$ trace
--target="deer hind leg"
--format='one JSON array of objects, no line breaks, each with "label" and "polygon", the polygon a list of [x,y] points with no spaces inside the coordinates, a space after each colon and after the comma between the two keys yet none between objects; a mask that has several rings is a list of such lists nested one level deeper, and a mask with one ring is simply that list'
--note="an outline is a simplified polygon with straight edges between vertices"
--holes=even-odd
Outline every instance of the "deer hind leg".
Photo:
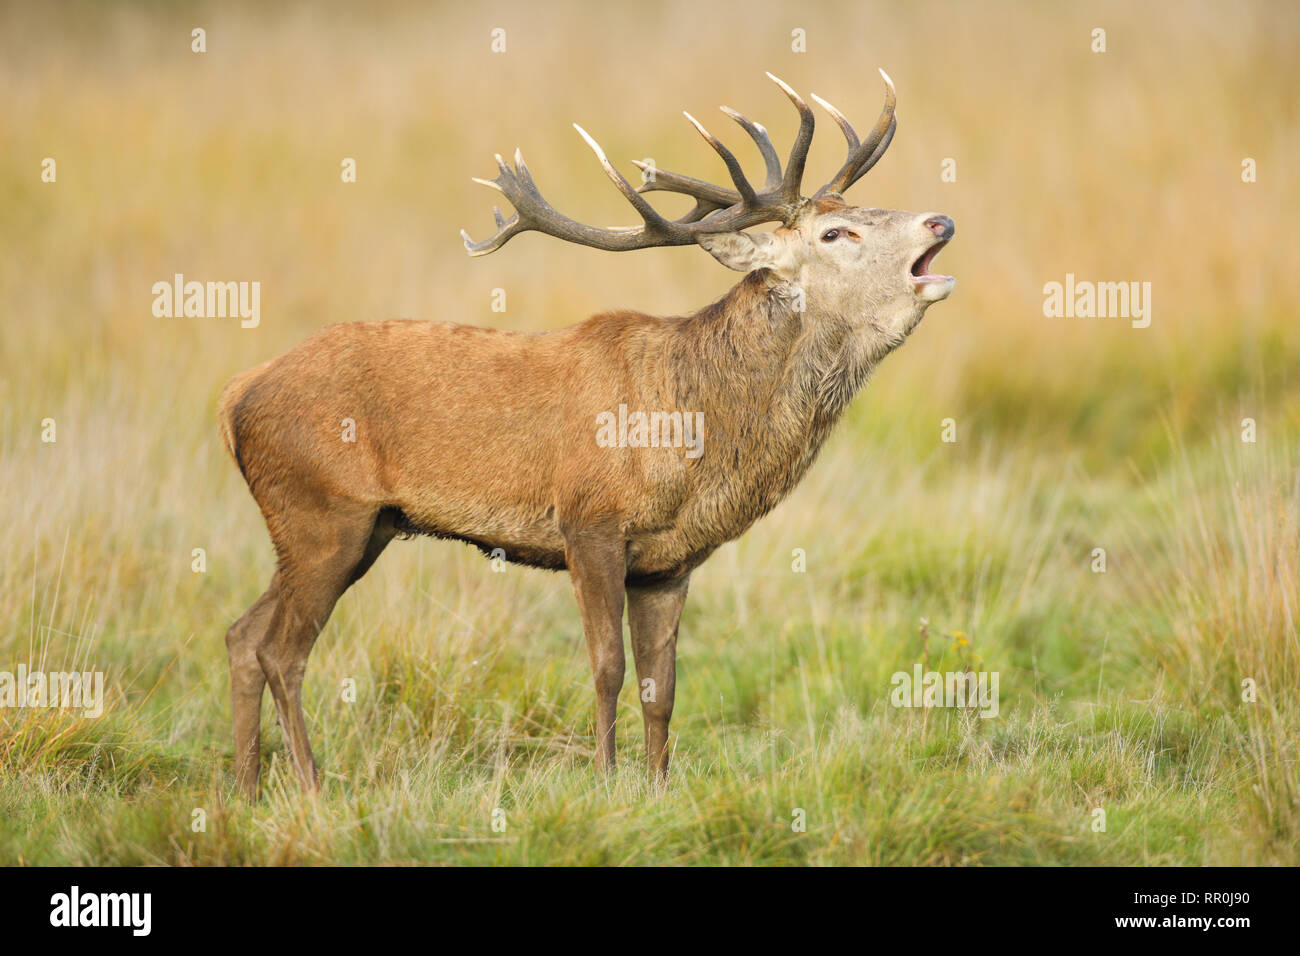
[{"label": "deer hind leg", "polygon": [[266,679],[256,653],[277,606],[280,577],[277,573],[264,593],[227,632],[226,639],[229,661],[233,711],[235,772],[237,788],[250,800],[257,799],[260,768],[260,709]]},{"label": "deer hind leg", "polygon": [[667,778],[669,759],[669,725],[674,706],[678,625],[688,589],[688,578],[684,577],[671,582],[643,587],[629,586],[627,590],[629,625],[645,728],[646,759],[649,770],[661,781]]},{"label": "deer hind leg", "polygon": [[341,594],[367,570],[394,534],[377,517],[376,510],[349,503],[276,522],[282,584],[274,616],[255,652],[272,693],[292,764],[305,789],[315,789],[319,782],[303,713],[301,691],[308,655]]},{"label": "deer hind leg", "polygon": [[586,637],[596,690],[596,765],[598,770],[612,768],[615,763],[614,731],[618,696],[624,679],[625,661],[622,630],[625,569],[625,543],[615,530],[585,529],[565,532],[566,562],[571,575]]}]

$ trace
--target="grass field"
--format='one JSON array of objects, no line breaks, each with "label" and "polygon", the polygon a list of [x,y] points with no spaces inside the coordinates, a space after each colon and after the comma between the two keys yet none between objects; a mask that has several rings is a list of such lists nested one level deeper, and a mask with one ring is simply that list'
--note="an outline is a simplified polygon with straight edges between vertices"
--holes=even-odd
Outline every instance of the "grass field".
[{"label": "grass field", "polygon": [[[0,12],[0,416],[0,669],[102,670],[105,714],[0,707],[0,862],[30,864],[1300,864],[1300,330],[1295,302],[1300,10],[1278,3],[1102,4],[691,4],[672,1],[642,9],[575,3],[334,7],[7,4]],[[767,125],[784,153],[794,114],[762,75],[768,69],[869,126],[880,105],[879,65],[898,83],[900,130],[887,159],[848,195],[857,203],[952,214],[959,232],[940,262],[958,286],[875,376],[793,497],[696,573],[681,630],[672,785],[658,793],[640,770],[641,722],[632,674],[621,697],[618,772],[593,775],[593,688],[568,577],[513,567],[500,574],[469,548],[427,540],[399,542],[340,603],[311,657],[305,699],[325,789],[306,798],[290,778],[269,698],[264,705],[265,800],[251,808],[233,796],[224,631],[266,586],[274,561],[261,517],[217,436],[215,396],[226,379],[333,322],[408,315],[522,329],[557,328],[616,305],[671,315],[711,301],[735,279],[697,249],[606,254],[527,235],[487,259],[467,260],[457,231],[490,232],[492,154],[521,146],[548,199],[585,222],[633,221],[569,123],[578,120],[630,175],[632,157],[712,178],[721,167],[678,114],[686,107],[760,167],[714,107],[726,102]],[[1000,673],[1000,715],[890,707],[890,676],[919,662],[942,671],[971,666]],[[173,277],[261,281],[261,321],[153,317],[151,286]],[[1043,316],[1043,284],[1065,277],[1152,283],[1152,323]],[[839,134],[822,114],[807,181],[829,176],[841,160]],[[357,159],[358,182],[340,182],[342,158]],[[192,28],[206,29],[207,53],[190,52]],[[506,28],[507,52],[490,52],[492,28]],[[56,159],[57,181],[42,182],[43,158]]]}]

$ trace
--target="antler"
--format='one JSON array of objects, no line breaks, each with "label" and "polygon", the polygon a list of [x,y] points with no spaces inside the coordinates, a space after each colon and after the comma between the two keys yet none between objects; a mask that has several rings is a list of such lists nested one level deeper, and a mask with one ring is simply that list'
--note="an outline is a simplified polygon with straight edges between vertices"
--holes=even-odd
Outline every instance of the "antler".
[{"label": "antler", "polygon": [[[683,114],[726,164],[734,189],[633,161],[638,168],[652,173],[650,181],[635,189],[610,162],[600,146],[581,126],[573,125],[599,159],[603,169],[644,221],[640,226],[599,228],[581,223],[560,214],[541,195],[518,149],[515,153],[513,169],[498,153],[499,174],[494,180],[474,179],[501,192],[516,209],[508,221],[495,205],[493,211],[498,230],[491,238],[475,243],[464,229],[461,234],[470,256],[490,254],[522,231],[538,231],[570,242],[610,251],[692,244],[702,234],[741,230],[767,221],[791,222],[806,200],[800,196],[801,181],[814,130],[813,111],[793,89],[769,72],[767,76],[780,87],[800,114],[800,125],[784,171],[766,129],[726,106],[721,109],[750,135],[765,162],[766,180],[759,191],[751,185],[733,154],[689,113]],[[896,98],[892,82],[882,69],[887,91],[884,109],[867,139],[861,143],[851,125],[838,110],[814,94],[813,99],[833,116],[848,140],[849,156],[835,177],[815,194],[814,198],[841,193],[877,163],[892,139],[896,125],[894,114]],[[666,220],[641,195],[653,191],[669,191],[689,196],[696,201],[692,209],[679,219]]]},{"label": "antler", "polygon": [[816,197],[832,194],[841,194],[875,165],[883,155],[892,141],[897,125],[895,112],[896,102],[896,92],[893,82],[884,70],[879,69],[886,86],[886,99],[879,118],[865,141],[860,143],[853,128],[845,117],[832,105],[814,94],[812,98],[832,116],[840,127],[848,143],[848,155],[844,164],[834,177],[816,193]]}]

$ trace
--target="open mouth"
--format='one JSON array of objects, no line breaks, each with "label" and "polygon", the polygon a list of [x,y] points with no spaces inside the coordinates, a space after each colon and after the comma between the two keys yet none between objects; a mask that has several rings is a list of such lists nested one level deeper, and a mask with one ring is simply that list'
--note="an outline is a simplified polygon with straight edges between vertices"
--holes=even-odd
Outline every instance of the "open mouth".
[{"label": "open mouth", "polygon": [[913,264],[910,271],[914,285],[919,288],[933,282],[942,282],[951,281],[951,276],[930,272],[931,263],[937,255],[947,243],[948,239],[941,239],[926,250]]}]

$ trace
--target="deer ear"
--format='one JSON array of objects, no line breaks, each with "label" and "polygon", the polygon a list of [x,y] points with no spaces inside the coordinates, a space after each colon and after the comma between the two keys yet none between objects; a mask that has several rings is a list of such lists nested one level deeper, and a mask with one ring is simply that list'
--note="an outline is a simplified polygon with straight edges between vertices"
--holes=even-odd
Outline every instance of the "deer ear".
[{"label": "deer ear", "polygon": [[743,232],[703,234],[696,237],[696,242],[727,268],[746,273],[757,269],[768,268],[782,274],[791,273],[793,264],[787,243],[771,233],[750,234]]}]

